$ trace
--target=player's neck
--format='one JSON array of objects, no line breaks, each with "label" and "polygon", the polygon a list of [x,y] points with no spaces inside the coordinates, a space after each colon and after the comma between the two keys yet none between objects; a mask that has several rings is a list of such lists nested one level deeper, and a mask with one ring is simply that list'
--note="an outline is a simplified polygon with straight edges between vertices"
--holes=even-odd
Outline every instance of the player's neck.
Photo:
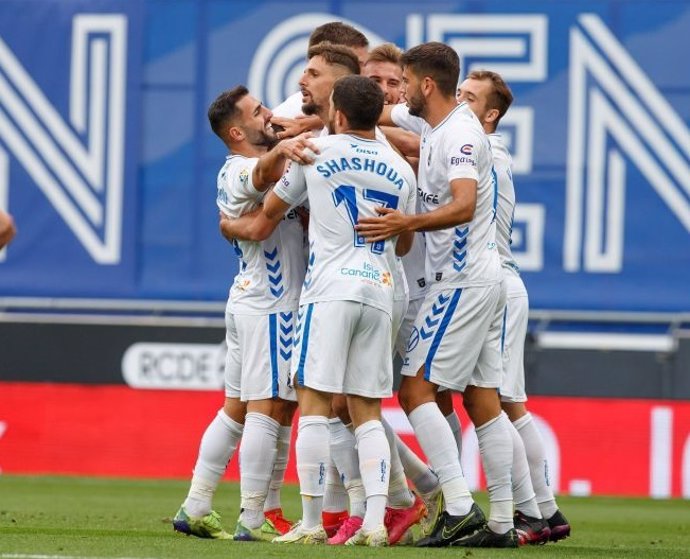
[{"label": "player's neck", "polygon": [[240,155],[249,158],[260,157],[264,154],[267,153],[268,149],[266,146],[258,146],[244,142],[228,145],[231,154],[236,155]]},{"label": "player's neck", "polygon": [[344,134],[355,136],[360,138],[372,140],[376,139],[375,129],[365,130],[346,129],[339,132],[339,133]]},{"label": "player's neck", "polygon": [[455,97],[443,97],[439,96],[428,100],[425,113],[424,118],[431,127],[434,128],[439,124],[457,107],[458,103]]}]

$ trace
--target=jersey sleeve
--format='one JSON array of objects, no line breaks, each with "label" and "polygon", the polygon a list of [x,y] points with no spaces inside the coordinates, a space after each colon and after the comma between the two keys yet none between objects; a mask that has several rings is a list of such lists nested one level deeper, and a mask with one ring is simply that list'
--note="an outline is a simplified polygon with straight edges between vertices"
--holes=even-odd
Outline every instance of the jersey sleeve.
[{"label": "jersey sleeve", "polygon": [[426,123],[422,118],[410,115],[408,107],[403,102],[394,106],[391,111],[391,119],[395,125],[405,130],[410,131],[418,135],[421,135],[424,129]]},{"label": "jersey sleeve", "polygon": [[296,92],[288,97],[288,98],[272,110],[274,116],[289,118],[294,118],[303,115],[301,107],[302,107],[302,96],[300,92]]},{"label": "jersey sleeve", "polygon": [[307,187],[305,178],[304,167],[298,163],[291,162],[286,171],[276,184],[273,191],[280,199],[291,206],[302,205],[306,199],[307,193]]},{"label": "jersey sleeve", "polygon": [[405,201],[405,205],[403,210],[405,214],[410,215],[416,213],[417,198],[417,188],[416,179],[414,173],[410,173],[410,177],[408,181],[410,187],[408,195]]},{"label": "jersey sleeve", "polygon": [[445,164],[447,170],[447,178],[448,182],[457,179],[471,179],[478,181],[479,177],[477,163],[479,151],[484,149],[484,140],[475,131],[462,127],[455,127],[451,134],[447,135],[443,144]]}]

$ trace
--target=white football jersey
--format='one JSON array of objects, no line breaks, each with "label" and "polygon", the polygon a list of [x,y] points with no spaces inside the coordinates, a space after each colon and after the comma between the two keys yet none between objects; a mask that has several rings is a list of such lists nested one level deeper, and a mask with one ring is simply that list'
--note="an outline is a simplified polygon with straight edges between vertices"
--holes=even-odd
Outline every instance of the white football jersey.
[{"label": "white football jersey", "polygon": [[423,298],[428,290],[428,283],[425,270],[426,246],[425,234],[421,232],[416,232],[412,248],[402,259],[405,274],[409,291],[409,301]]},{"label": "white football jersey", "polygon": [[303,115],[302,108],[302,95],[299,91],[291,95],[280,104],[272,110],[273,115],[286,118],[294,118]]},{"label": "white football jersey", "polygon": [[512,159],[499,134],[495,133],[489,135],[498,187],[498,201],[496,213],[496,239],[500,260],[503,267],[519,273],[519,269],[512,254],[511,245],[511,237],[516,199],[512,174]]},{"label": "white football jersey", "polygon": [[316,138],[314,142],[320,151],[312,164],[303,166],[293,163],[273,190],[285,203],[294,204],[306,191],[310,206],[310,221],[309,226],[310,254],[300,304],[341,300],[361,302],[392,314],[395,255],[393,240],[370,243],[355,232],[354,227],[360,217],[376,216],[376,208],[382,206],[395,208],[405,213],[414,213],[416,181],[413,171],[408,163],[383,142],[345,134]]},{"label": "white football jersey", "polygon": [[426,232],[426,270],[427,278],[434,289],[491,285],[499,281],[501,277],[500,264],[496,243],[496,217],[497,189],[489,140],[477,118],[467,104],[463,103],[454,108],[444,120],[432,129],[425,121],[409,114],[408,107],[398,104],[392,111],[393,122],[404,129],[417,130],[423,121],[418,174],[418,194],[420,198],[420,212],[430,212],[453,201],[450,186],[451,180],[467,178],[477,181],[477,201],[473,219],[469,222],[445,229]]},{"label": "white football jersey", "polygon": [[[227,307],[227,312],[242,314],[265,314],[295,309],[298,303],[306,266],[303,244],[303,229],[297,213],[292,208],[269,238],[261,242],[235,240],[232,244],[239,259],[239,270],[230,289]],[[265,194],[256,190],[252,182],[252,173],[258,159],[231,154],[217,176],[217,206],[226,215],[236,218],[257,208]]]}]

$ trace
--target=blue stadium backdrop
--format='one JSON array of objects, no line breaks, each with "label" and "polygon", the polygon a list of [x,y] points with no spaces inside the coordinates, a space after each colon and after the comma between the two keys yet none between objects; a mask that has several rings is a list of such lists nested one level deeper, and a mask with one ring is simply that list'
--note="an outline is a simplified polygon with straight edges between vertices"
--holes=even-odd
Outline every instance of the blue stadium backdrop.
[{"label": "blue stadium backdrop", "polygon": [[13,213],[21,233],[0,258],[0,296],[144,298],[221,301],[237,267],[232,252],[218,234],[214,178],[225,156],[222,144],[210,133],[204,112],[219,91],[242,82],[271,107],[296,90],[309,33],[317,24],[336,19],[350,22],[366,33],[373,44],[390,40],[404,48],[429,40],[445,41],[460,52],[463,71],[485,67],[501,72],[513,88],[517,100],[502,126],[515,160],[514,174],[518,193],[514,241],[534,309],[564,309],[690,311],[690,77],[686,57],[690,50],[690,4],[686,1],[644,2],[615,0],[570,2],[489,0],[426,2],[337,0],[312,2],[175,0],[1,0],[0,5],[0,205]]}]

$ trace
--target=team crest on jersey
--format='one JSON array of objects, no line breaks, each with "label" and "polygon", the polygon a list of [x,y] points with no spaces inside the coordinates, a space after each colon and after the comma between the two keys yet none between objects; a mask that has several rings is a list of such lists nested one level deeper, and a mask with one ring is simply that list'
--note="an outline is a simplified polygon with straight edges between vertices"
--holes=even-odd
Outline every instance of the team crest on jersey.
[{"label": "team crest on jersey", "polygon": [[249,173],[247,169],[243,169],[240,173],[239,176],[240,182],[241,180],[242,185],[246,186],[248,183],[249,177]]},{"label": "team crest on jersey", "polygon": [[388,286],[392,286],[393,285],[391,273],[389,272],[384,272],[382,275],[381,283],[384,285]]}]

